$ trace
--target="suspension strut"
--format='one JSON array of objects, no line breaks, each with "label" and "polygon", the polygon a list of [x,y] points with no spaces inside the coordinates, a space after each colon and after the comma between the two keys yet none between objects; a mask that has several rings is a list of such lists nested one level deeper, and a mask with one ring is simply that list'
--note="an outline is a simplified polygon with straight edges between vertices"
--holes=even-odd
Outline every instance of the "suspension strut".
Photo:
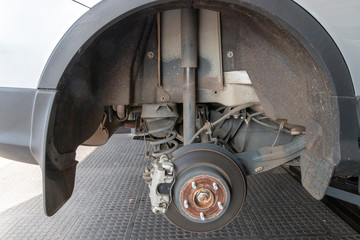
[{"label": "suspension strut", "polygon": [[184,145],[188,144],[190,140],[195,133],[196,109],[196,76],[198,44],[198,10],[191,8],[181,9],[181,66],[183,69],[184,86],[183,91],[183,113]]}]

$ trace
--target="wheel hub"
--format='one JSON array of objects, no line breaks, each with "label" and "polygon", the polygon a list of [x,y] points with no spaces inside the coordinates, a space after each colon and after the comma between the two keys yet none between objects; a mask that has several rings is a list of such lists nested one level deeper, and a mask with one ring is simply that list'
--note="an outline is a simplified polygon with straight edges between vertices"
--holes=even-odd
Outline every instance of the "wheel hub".
[{"label": "wheel hub", "polygon": [[[227,210],[223,207],[228,205],[228,201],[230,197],[229,187],[223,178],[218,174],[213,174],[217,177],[206,174],[201,175],[195,176],[187,180],[180,189],[180,191],[177,205],[179,205],[182,211],[183,215],[187,217],[196,221],[209,222],[215,219]],[[195,174],[198,172],[192,168],[193,174]]]}]

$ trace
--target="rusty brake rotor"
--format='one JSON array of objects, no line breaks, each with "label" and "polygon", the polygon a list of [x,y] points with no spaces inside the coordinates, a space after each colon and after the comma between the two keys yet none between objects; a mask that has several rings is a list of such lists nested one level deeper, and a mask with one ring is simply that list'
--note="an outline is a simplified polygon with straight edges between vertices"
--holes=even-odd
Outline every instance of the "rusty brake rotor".
[{"label": "rusty brake rotor", "polygon": [[246,198],[246,180],[245,173],[240,163],[231,153],[216,145],[200,143],[198,144],[191,144],[179,149],[173,153],[174,159],[173,163],[175,167],[176,176],[176,180],[172,190],[172,201],[167,210],[166,216],[172,223],[185,230],[195,232],[207,232],[216,230],[222,228],[233,220],[241,210]]}]

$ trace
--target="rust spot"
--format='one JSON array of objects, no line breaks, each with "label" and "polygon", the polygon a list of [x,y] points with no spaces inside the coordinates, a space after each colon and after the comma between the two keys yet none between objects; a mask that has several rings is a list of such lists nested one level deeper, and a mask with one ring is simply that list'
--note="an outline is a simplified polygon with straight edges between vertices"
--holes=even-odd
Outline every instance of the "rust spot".
[{"label": "rust spot", "polygon": [[[214,218],[224,210],[219,208],[218,202],[221,202],[222,206],[226,204],[229,193],[228,194],[224,185],[220,180],[215,177],[208,175],[200,175],[194,177],[190,179],[182,186],[179,197],[180,205],[184,213],[188,216],[192,218],[197,220],[201,220],[200,213],[203,212],[207,220]],[[188,207],[185,209],[184,203],[185,199],[188,203]],[[192,182],[196,182],[196,187],[195,190],[192,186]],[[214,188],[213,183],[216,183],[218,187],[217,189]]]}]

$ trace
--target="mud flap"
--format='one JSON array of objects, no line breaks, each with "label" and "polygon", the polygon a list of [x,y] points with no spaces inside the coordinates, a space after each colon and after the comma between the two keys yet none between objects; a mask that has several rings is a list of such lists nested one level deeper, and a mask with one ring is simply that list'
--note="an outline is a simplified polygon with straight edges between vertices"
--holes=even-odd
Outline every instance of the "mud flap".
[{"label": "mud flap", "polygon": [[66,169],[62,170],[50,169],[46,169],[44,177],[45,181],[44,186],[44,208],[46,216],[51,216],[57,212],[65,203],[71,196],[74,188],[75,177],[76,167],[76,163]]},{"label": "mud flap", "polygon": [[77,163],[78,163],[75,159],[75,152],[68,153],[64,154],[59,154],[52,142],[48,145],[46,157],[47,159],[45,167],[43,174],[43,180],[44,209],[46,216],[51,216],[57,212],[65,203],[71,196],[74,188],[76,168]]},{"label": "mud flap", "polygon": [[334,168],[334,166],[330,164],[330,162],[307,152],[304,152],[300,158],[301,172],[302,185],[315,199],[319,200],[323,198],[325,194],[327,188],[330,182]]}]

